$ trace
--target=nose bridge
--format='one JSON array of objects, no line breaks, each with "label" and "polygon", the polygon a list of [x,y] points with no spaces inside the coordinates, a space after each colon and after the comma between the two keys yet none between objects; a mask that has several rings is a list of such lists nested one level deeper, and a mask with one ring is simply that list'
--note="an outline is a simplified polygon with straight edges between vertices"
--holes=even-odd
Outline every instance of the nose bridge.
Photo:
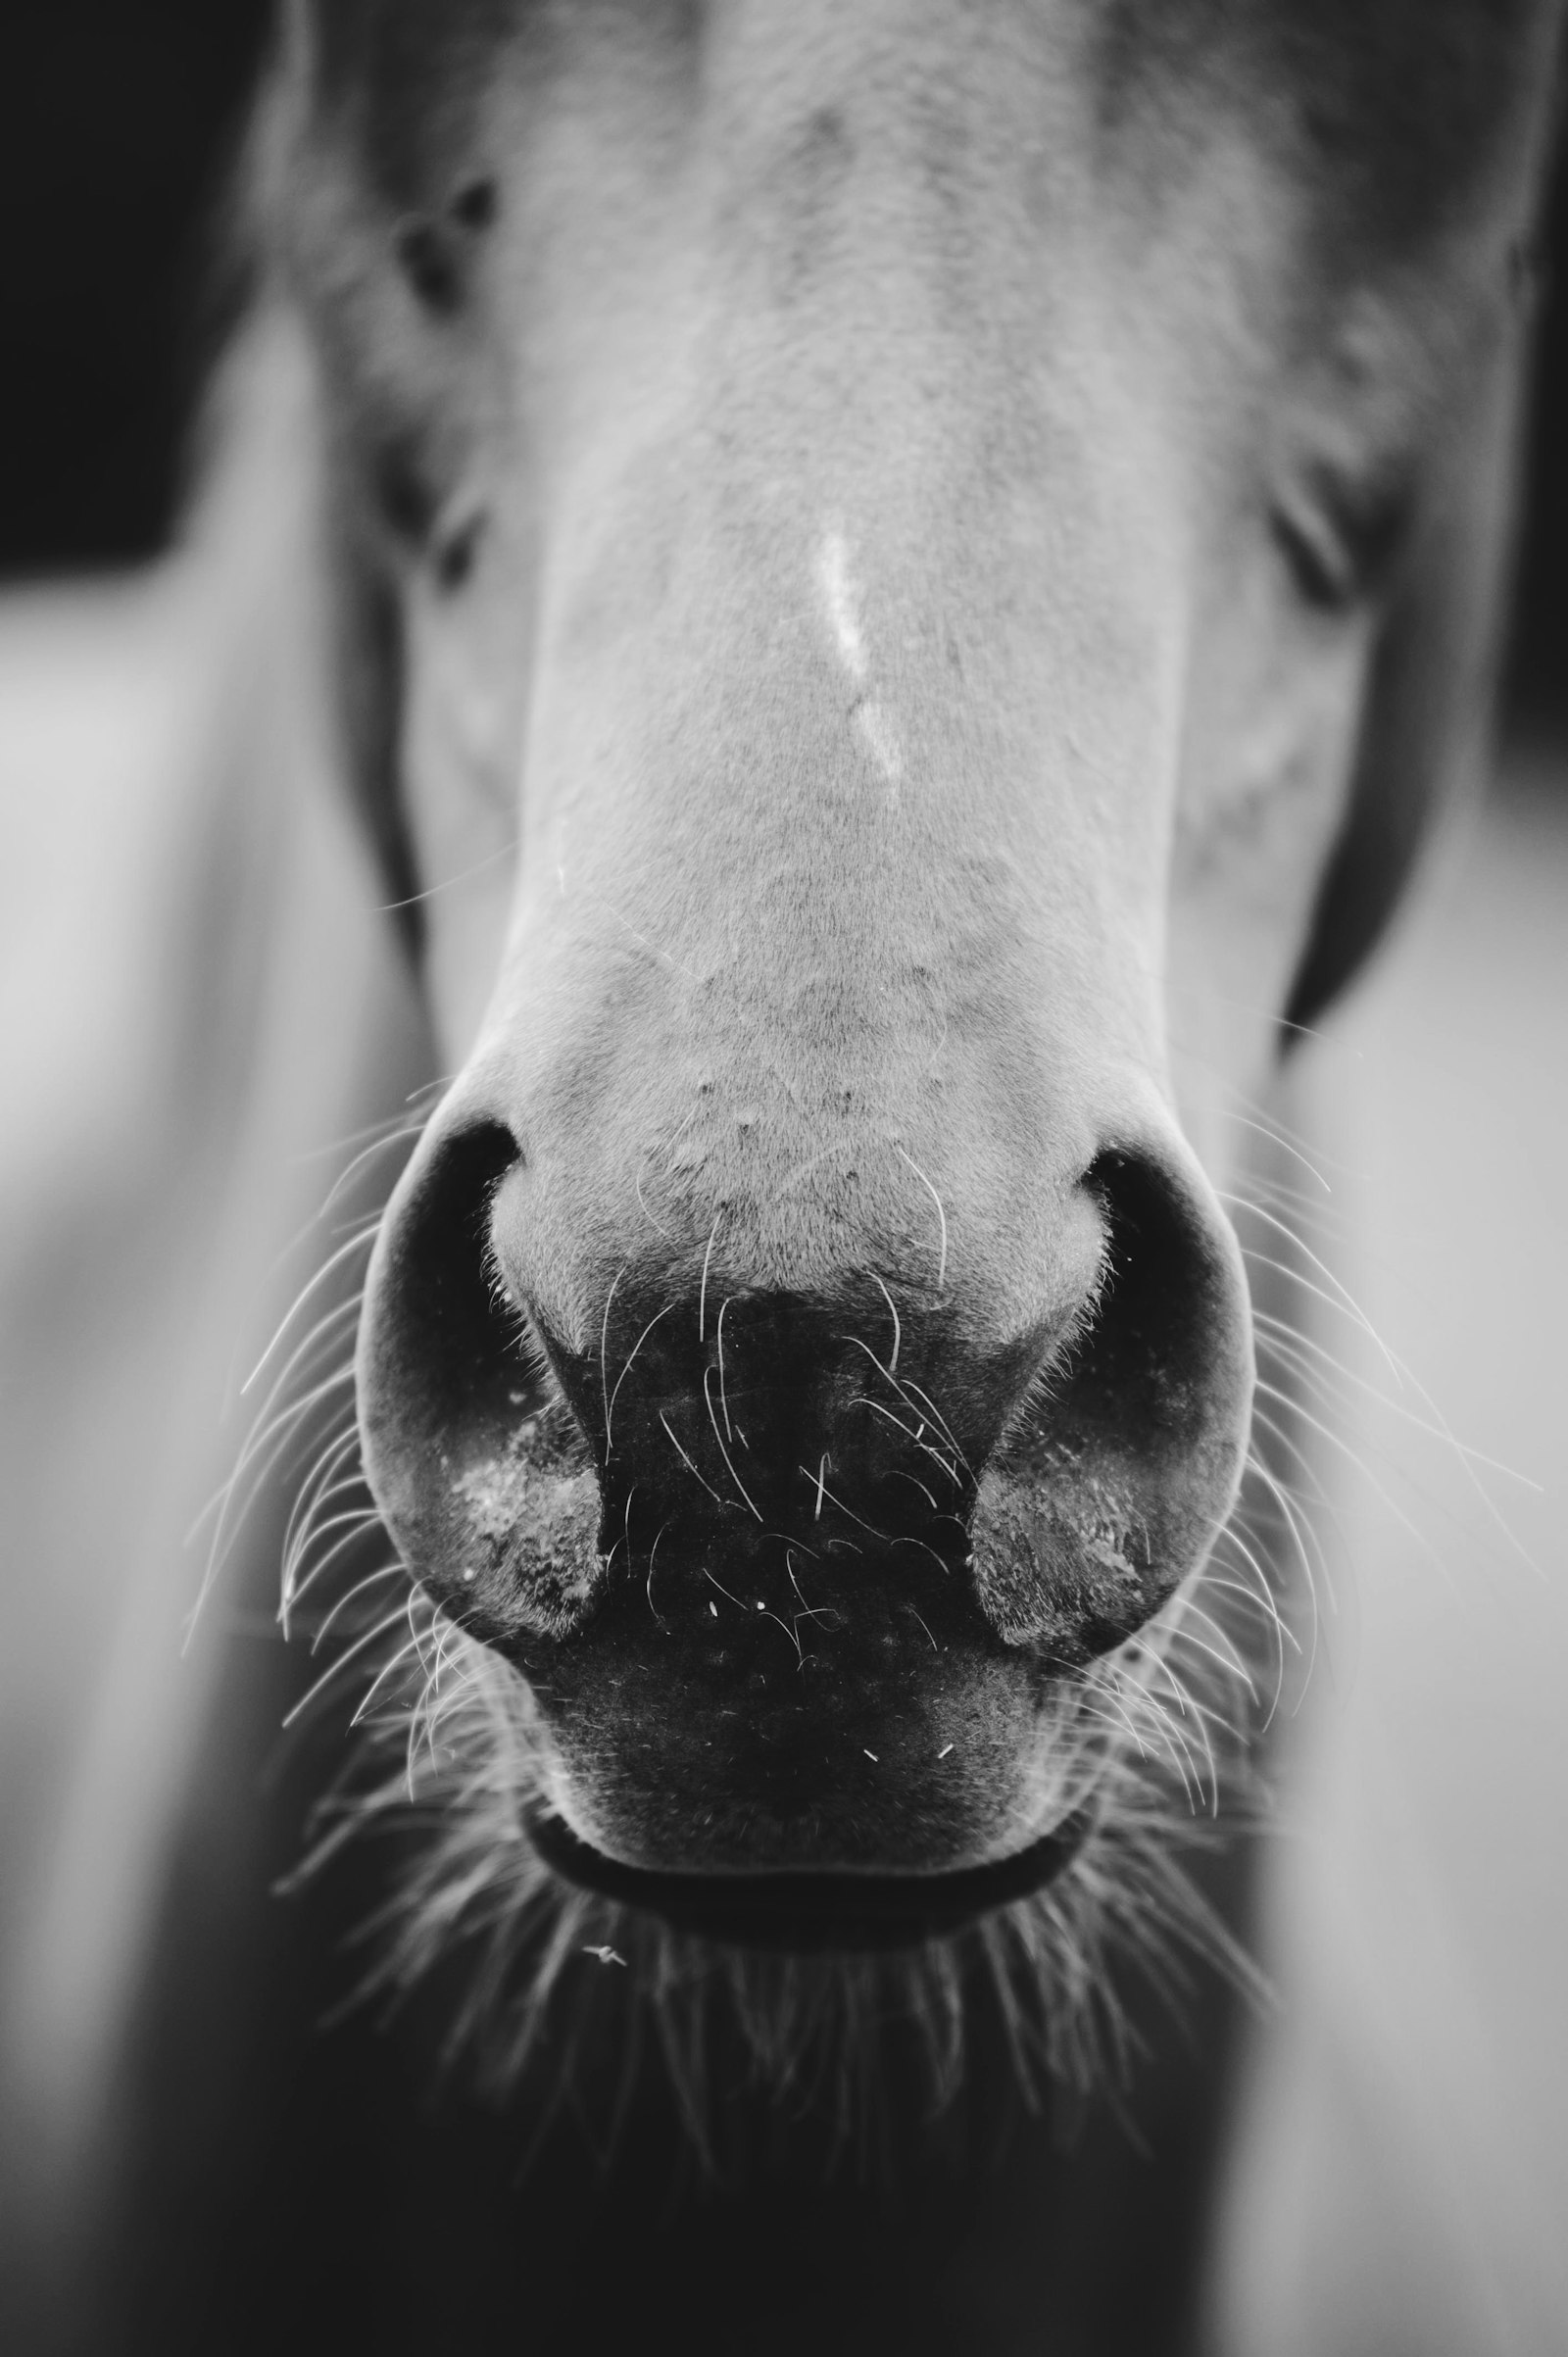
[{"label": "nose bridge", "polygon": [[[651,1216],[701,1242],[719,1210],[757,1222],[759,1278],[788,1288],[836,1228],[872,1260],[888,1237],[923,1253],[932,1189],[1026,1251],[1004,1171],[1031,1167],[1043,1192],[1075,1183],[1099,1147],[1091,1099],[1104,1069],[1159,1070],[1158,974],[1182,639],[1170,476],[1109,338],[1117,332],[1060,191],[1028,225],[1044,137],[987,40],[945,82],[861,75],[890,29],[877,10],[836,31],[821,10],[778,45],[789,71],[775,87],[746,46],[766,27],[744,6],[711,29],[694,162],[654,241],[662,259],[577,355],[551,453],[520,793],[517,911],[484,1052],[507,1073],[503,1104],[548,1198],[558,1152],[563,1187],[615,1188],[589,1224],[645,1234]],[[1084,169],[1079,136],[1062,126],[1057,180]]]},{"label": "nose bridge", "polygon": [[[575,894],[598,894],[671,971],[701,966],[714,940],[754,961],[788,940],[794,990],[823,939],[846,975],[918,908],[930,937],[995,890],[965,869],[975,844],[1025,879],[1049,940],[1089,951],[1096,927],[1147,945],[1158,923],[1181,658],[1179,503],[1147,368],[1128,368],[1118,310],[1065,202],[1030,222],[989,88],[987,138],[966,144],[961,98],[947,128],[909,122],[899,84],[891,96],[807,106],[804,91],[721,127],[717,99],[699,124],[703,194],[662,223],[648,270],[565,382],[545,445],[550,478],[521,808],[527,936],[542,949]],[[1121,958],[1102,980],[1112,993],[1140,962]]]},{"label": "nose bridge", "polygon": [[[1151,661],[1148,567],[1083,662],[1084,605],[1106,602],[1115,546],[1086,555],[1067,589],[1035,545],[1009,546],[964,506],[970,461],[953,436],[841,497],[808,453],[787,479],[763,432],[709,468],[685,437],[636,455],[615,481],[621,524],[603,548],[563,526],[543,604],[533,720],[523,768],[522,859],[513,942],[480,1055],[493,1117],[514,1128],[536,1190],[533,1262],[562,1274],[574,1248],[551,1226],[572,1199],[597,1277],[616,1265],[626,1234],[690,1253],[719,1223],[740,1283],[827,1292],[844,1265],[913,1270],[948,1260],[960,1289],[973,1257],[1040,1259],[1031,1215],[1079,1181],[1103,1140],[1106,1108],[1129,1073],[1157,1079],[1164,844],[1175,737],[1160,697],[1169,666]],[[1094,538],[1068,467],[1061,494],[1067,541]],[[560,1329],[576,1334],[592,1306],[560,1299]],[[1040,487],[1019,498],[1043,528]]]}]

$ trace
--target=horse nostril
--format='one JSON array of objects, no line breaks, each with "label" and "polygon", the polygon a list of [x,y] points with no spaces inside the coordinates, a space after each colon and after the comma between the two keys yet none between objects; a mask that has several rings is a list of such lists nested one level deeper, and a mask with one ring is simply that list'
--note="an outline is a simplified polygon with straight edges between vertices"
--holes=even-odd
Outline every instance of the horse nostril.
[{"label": "horse nostril", "polygon": [[358,1379],[366,1469],[384,1519],[411,1568],[474,1633],[493,1643],[514,1643],[520,1634],[559,1635],[578,1624],[600,1586],[598,1482],[589,1448],[523,1317],[496,1278],[489,1246],[490,1207],[497,1185],[519,1156],[509,1130],[486,1123],[451,1137],[416,1163],[389,1210],[372,1263],[361,1334]]},{"label": "horse nostril", "polygon": [[1201,1560],[1233,1503],[1246,1447],[1252,1376],[1250,1318],[1238,1249],[1221,1216],[1177,1170],[1152,1157],[1111,1151],[1099,1159],[1084,1182],[1100,1202],[1109,1237],[1105,1275],[1092,1317],[1047,1384],[1025,1396],[980,1482],[973,1519],[975,1578],[986,1617],[1005,1640],[1070,1665],[1112,1648],[1145,1622]]}]

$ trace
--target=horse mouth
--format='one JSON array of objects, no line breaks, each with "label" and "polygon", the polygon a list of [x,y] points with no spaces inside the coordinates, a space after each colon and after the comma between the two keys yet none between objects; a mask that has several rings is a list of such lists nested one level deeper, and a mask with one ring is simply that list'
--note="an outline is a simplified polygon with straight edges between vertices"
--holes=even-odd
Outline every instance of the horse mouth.
[{"label": "horse mouth", "polygon": [[536,1815],[527,1828],[536,1854],[554,1874],[574,1888],[627,1906],[679,1933],[718,1946],[795,1955],[873,1953],[908,1949],[958,1935],[998,1909],[1035,1895],[1054,1882],[1078,1855],[1093,1828],[1093,1811],[1083,1807],[1023,1848],[985,1864],[923,1875],[797,1870],[699,1873],[634,1867],[610,1857],[574,1834],[559,1816]]}]

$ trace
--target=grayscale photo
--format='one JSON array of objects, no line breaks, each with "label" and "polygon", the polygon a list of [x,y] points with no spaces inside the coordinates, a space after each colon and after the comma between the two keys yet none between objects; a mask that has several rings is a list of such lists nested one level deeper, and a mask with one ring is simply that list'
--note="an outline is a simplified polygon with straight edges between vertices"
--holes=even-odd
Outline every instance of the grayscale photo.
[{"label": "grayscale photo", "polygon": [[1567,0],[13,0],[0,26],[0,2351],[36,2357],[1563,2357],[1568,2332],[1568,354]]}]

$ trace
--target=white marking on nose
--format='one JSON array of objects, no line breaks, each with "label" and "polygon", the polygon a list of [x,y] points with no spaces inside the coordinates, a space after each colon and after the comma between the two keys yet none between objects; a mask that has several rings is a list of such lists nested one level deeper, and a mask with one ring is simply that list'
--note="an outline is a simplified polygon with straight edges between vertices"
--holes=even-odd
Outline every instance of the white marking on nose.
[{"label": "white marking on nose", "polygon": [[[896,732],[885,709],[879,702],[872,700],[862,704],[856,712],[856,723],[867,748],[888,780],[891,789],[895,789],[903,773],[903,756]],[[890,792],[890,801],[897,795]]]},{"label": "white marking on nose", "polygon": [[[818,558],[818,576],[837,651],[847,672],[857,684],[865,682],[871,666],[859,616],[859,589],[851,572],[849,548],[844,532],[834,527],[824,535]],[[886,707],[877,699],[865,699],[855,706],[852,718],[862,744],[888,782],[890,808],[898,802],[897,788],[905,766],[898,733]]]},{"label": "white marking on nose", "polygon": [[858,611],[858,591],[850,574],[848,546],[843,533],[835,529],[826,533],[818,559],[819,576],[840,658],[853,678],[858,681],[865,679],[868,663]]}]

